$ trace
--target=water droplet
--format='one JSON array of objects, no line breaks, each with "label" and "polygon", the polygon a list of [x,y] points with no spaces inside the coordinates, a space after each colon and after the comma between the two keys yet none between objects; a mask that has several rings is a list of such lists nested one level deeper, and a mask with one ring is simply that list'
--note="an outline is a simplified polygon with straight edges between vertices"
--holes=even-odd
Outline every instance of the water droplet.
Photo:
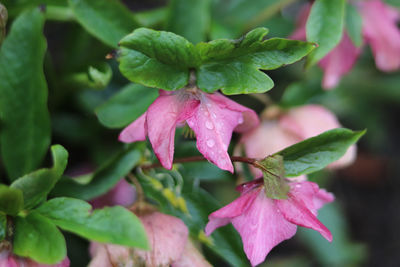
[{"label": "water droplet", "polygon": [[299,184],[296,185],[297,188],[301,188],[301,185]]},{"label": "water droplet", "polygon": [[238,120],[238,124],[242,124],[244,121],[243,116],[240,116]]},{"label": "water droplet", "polygon": [[279,209],[275,210],[279,213],[280,213],[280,210]]},{"label": "water droplet", "polygon": [[212,130],[214,127],[211,121],[206,121],[205,126],[207,129]]},{"label": "water droplet", "polygon": [[206,143],[207,145],[207,146],[211,148],[215,145],[215,141],[213,139],[209,139],[209,141],[208,139]]},{"label": "water droplet", "polygon": [[212,106],[211,103],[207,103],[206,105],[207,107],[211,107]]},{"label": "water droplet", "polygon": [[207,116],[209,116],[209,112],[208,111],[204,111],[204,115]]},{"label": "water droplet", "polygon": [[215,113],[211,113],[211,115],[213,118],[217,118],[216,114]]}]

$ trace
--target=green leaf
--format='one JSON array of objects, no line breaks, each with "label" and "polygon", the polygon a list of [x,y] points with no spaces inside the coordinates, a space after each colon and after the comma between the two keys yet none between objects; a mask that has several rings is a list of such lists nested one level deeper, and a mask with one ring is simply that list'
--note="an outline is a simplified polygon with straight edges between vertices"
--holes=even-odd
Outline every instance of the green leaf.
[{"label": "green leaf", "polygon": [[46,49],[46,41],[42,33],[44,21],[44,16],[37,8],[23,13],[14,21],[9,34],[0,49],[0,117],[1,129],[0,134],[1,154],[5,168],[11,180],[35,169],[41,163],[50,143],[50,120],[47,105],[47,86],[43,71],[43,60]]},{"label": "green leaf", "polygon": [[15,216],[24,207],[24,203],[23,194],[21,190],[13,188],[11,188],[5,185],[1,184],[0,185],[0,212],[4,212],[6,214]]},{"label": "green leaf", "polygon": [[308,79],[300,82],[295,82],[290,84],[285,90],[281,98],[279,105],[284,108],[288,108],[298,106],[304,105],[312,102],[319,97],[323,95],[326,91],[322,89],[320,83],[320,79]]},{"label": "green leaf", "polygon": [[199,88],[207,92],[212,92],[221,89],[224,94],[231,95],[235,94],[258,93],[266,92],[272,88],[274,84],[270,77],[259,70],[270,70],[278,68],[286,64],[291,64],[299,60],[315,49],[313,44],[299,41],[276,38],[264,40],[265,35],[269,32],[266,28],[257,28],[248,33],[243,37],[236,41],[225,39],[220,39],[206,43],[201,43],[196,46],[196,51],[200,59],[200,63],[197,69],[197,84]]},{"label": "green leaf", "polygon": [[211,4],[210,0],[194,0],[190,1],[184,0],[171,0],[169,3],[169,12],[168,16],[166,29],[170,31],[180,35],[184,37],[193,43],[197,43],[206,40],[206,35],[209,29],[211,17],[210,18],[211,12],[210,13]]},{"label": "green leaf", "polygon": [[28,174],[16,180],[11,184],[11,188],[15,188],[19,189],[23,192],[24,202],[24,208],[27,209],[33,208],[41,202],[45,200],[47,196],[61,177],[67,165],[68,156],[68,152],[60,145],[53,145],[51,148],[52,155],[54,164],[52,168],[48,169],[47,168],[38,170]]},{"label": "green leaf", "polygon": [[118,41],[133,30],[138,26],[137,22],[134,20],[133,15],[119,0],[69,0],[69,3],[75,15],[78,22],[91,34],[106,44],[112,47],[117,47]]},{"label": "green leaf", "polygon": [[167,90],[177,90],[187,85],[189,78],[189,70],[196,69],[197,87],[207,92],[213,92],[219,89],[225,94],[236,94],[265,92],[273,87],[273,81],[259,69],[270,70],[278,68],[286,64],[294,63],[306,55],[314,48],[313,44],[299,41],[274,38],[262,41],[269,30],[262,28],[258,28],[250,32],[244,37],[238,40],[219,39],[208,43],[199,43],[195,47],[184,38],[169,32],[159,32],[141,27],[120,41],[121,49],[119,53],[120,70],[129,80],[151,87],[155,87]]},{"label": "green leaf", "polygon": [[119,244],[124,246],[137,247],[144,249],[149,248],[145,230],[139,219],[130,211],[120,206],[108,207],[102,209],[92,210],[91,205],[84,201],[76,199],[63,197],[52,199],[40,206],[36,211],[48,218],[54,223],[63,229],[77,234],[87,239],[105,243]]},{"label": "green leaf", "polygon": [[153,8],[153,9],[136,12],[135,11],[134,17],[138,22],[138,23],[144,27],[153,28],[158,28],[162,27],[165,23],[167,16],[168,11],[167,7],[161,7],[157,8]]},{"label": "green leaf", "polygon": [[136,149],[136,146],[132,146],[124,150],[113,157],[98,169],[89,177],[88,182],[83,184],[69,177],[63,177],[55,186],[51,194],[54,196],[65,196],[88,200],[101,195],[105,193],[118,183],[121,178],[125,176],[138,164],[142,154]]},{"label": "green leaf", "polygon": [[69,76],[67,80],[79,86],[86,88],[100,89],[104,89],[109,83],[112,77],[112,69],[107,63],[103,63],[96,66],[89,66],[87,72],[76,73]]},{"label": "green leaf", "polygon": [[305,140],[274,154],[283,156],[284,160],[285,172],[286,177],[294,177],[314,172],[322,169],[331,163],[337,160],[344,155],[348,148],[359,140],[364,135],[366,131],[352,131],[348,129],[340,128],[327,131],[317,136]]},{"label": "green leaf", "polygon": [[126,126],[135,120],[146,111],[149,106],[158,96],[158,91],[138,84],[129,84],[123,88],[95,110],[99,121],[105,126],[111,128],[121,128]]},{"label": "green leaf", "polygon": [[17,216],[15,220],[16,222],[15,227],[13,247],[13,251],[17,256],[28,257],[42,264],[55,264],[63,260],[66,256],[66,245],[65,240],[62,234],[52,222],[48,219],[35,212],[30,212],[26,218]]},{"label": "green leaf", "polygon": [[119,68],[123,75],[133,82],[139,83],[145,86],[159,88],[167,90],[174,90],[182,88],[188,83],[189,77],[189,67],[193,58],[193,45],[184,38],[175,34],[168,32],[151,30],[144,28],[140,28],[122,39],[119,43],[121,47],[118,58],[120,64]]},{"label": "green leaf", "polygon": [[4,240],[6,238],[7,234],[7,216],[5,214],[1,213],[0,214],[0,242]]},{"label": "green leaf", "polygon": [[333,49],[340,41],[342,37],[344,22],[346,0],[316,0],[312,6],[309,17],[307,21],[306,28],[307,40],[318,44],[318,47],[309,56],[307,60],[307,67],[315,64]]},{"label": "green leaf", "polygon": [[283,158],[281,155],[274,155],[266,157],[262,160],[256,162],[263,174],[263,178],[265,191],[267,197],[273,199],[286,199],[288,193],[290,189],[289,185],[285,182],[285,174]]},{"label": "green leaf", "polygon": [[347,32],[352,41],[355,46],[359,47],[361,46],[363,42],[362,33],[362,18],[359,12],[356,7],[349,3],[347,3],[346,7],[346,11],[345,24]]}]

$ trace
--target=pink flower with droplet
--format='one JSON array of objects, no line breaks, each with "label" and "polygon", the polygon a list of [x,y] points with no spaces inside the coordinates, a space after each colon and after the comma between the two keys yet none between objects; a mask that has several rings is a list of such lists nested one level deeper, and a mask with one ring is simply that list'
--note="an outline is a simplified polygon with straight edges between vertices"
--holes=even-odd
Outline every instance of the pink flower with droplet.
[{"label": "pink flower with droplet", "polygon": [[325,204],[334,201],[334,196],[324,190],[319,188],[317,184],[310,182],[295,182],[289,183],[290,189],[287,199],[271,199],[266,197],[262,179],[258,179],[248,183],[238,186],[241,196],[226,206],[210,214],[208,223],[205,230],[206,234],[209,235],[217,228],[232,223],[241,236],[245,252],[252,265],[255,266],[263,262],[271,249],[283,241],[289,239],[295,235],[298,226],[309,228],[317,231],[325,238],[331,242],[332,238],[331,232],[317,219],[317,210]]},{"label": "pink flower with droplet", "polygon": [[[400,68],[400,31],[397,25],[400,15],[399,11],[385,4],[380,0],[368,0],[364,1],[360,1],[357,6],[361,14],[363,23],[362,26],[362,33],[364,42],[369,44],[372,49],[377,67],[383,71],[394,71]],[[345,29],[343,35],[339,44],[320,61],[319,65],[324,71],[324,76],[322,86],[326,89],[331,89],[337,86],[342,76],[350,71],[359,56],[361,52],[361,48],[354,45]],[[297,23],[297,28],[291,36],[292,39],[306,40],[306,23],[312,5],[308,4],[301,9]]]},{"label": "pink flower with droplet", "polygon": [[168,169],[172,168],[174,148],[174,140],[175,130],[177,126],[182,126],[186,122],[196,135],[198,150],[211,162],[218,166],[219,168],[233,172],[233,166],[227,151],[233,131],[240,132],[248,131],[258,125],[259,121],[256,113],[252,110],[241,105],[218,93],[210,94],[205,93],[199,90],[187,90],[183,89],[172,92],[168,92],[160,90],[160,96],[151,104],[146,112],[122,131],[119,137],[120,141],[128,143],[139,141],[143,141],[148,137],[152,145],[153,149],[161,164]]}]

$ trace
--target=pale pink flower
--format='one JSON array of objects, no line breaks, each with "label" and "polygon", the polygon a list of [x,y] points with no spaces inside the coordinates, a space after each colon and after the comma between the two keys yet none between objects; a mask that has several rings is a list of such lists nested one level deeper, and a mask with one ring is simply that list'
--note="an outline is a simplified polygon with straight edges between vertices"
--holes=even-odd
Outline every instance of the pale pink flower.
[{"label": "pale pink flower", "polygon": [[171,169],[173,161],[175,128],[182,125],[186,122],[191,129],[195,132],[197,140],[197,148],[208,160],[218,166],[219,168],[233,172],[233,167],[227,151],[233,131],[240,132],[244,132],[250,130],[259,123],[257,115],[254,111],[243,106],[218,93],[211,94],[207,94],[199,90],[185,90],[181,90],[172,92],[160,91],[160,96],[151,104],[146,113],[141,116],[122,131],[119,137],[120,141],[128,143],[132,142],[145,140],[147,135],[152,145],[153,149],[161,164],[167,169]]},{"label": "pale pink flower", "polygon": [[[363,23],[362,30],[364,42],[371,45],[377,67],[383,71],[393,71],[400,68],[400,31],[397,25],[400,15],[399,11],[385,4],[380,0],[368,0],[359,2],[358,7],[362,17]],[[324,76],[322,85],[324,89],[331,89],[337,86],[342,76],[346,74],[350,71],[361,52],[361,48],[354,45],[345,29],[341,40],[337,46],[331,51],[319,62],[319,66],[324,70]],[[306,23],[312,6],[308,3],[300,10],[297,22],[297,27],[290,38],[300,40],[306,40]]]},{"label": "pale pink flower", "polygon": [[289,183],[290,189],[287,199],[270,199],[266,197],[264,189],[262,185],[262,178],[240,186],[238,187],[241,192],[241,196],[226,206],[210,214],[208,223],[205,230],[206,234],[209,235],[217,228],[232,223],[241,236],[245,252],[253,267],[254,266],[262,263],[272,248],[283,241],[289,239],[294,236],[297,230],[297,225],[318,231],[321,235],[329,241],[333,241],[331,233],[317,218],[317,210],[325,204],[334,201],[334,196],[324,190],[319,188],[317,184],[310,182],[297,182]]},{"label": "pale pink flower", "polygon": [[171,264],[171,267],[212,267],[212,266],[204,257],[194,245],[190,238],[186,244],[185,249],[180,259],[176,261]]},{"label": "pale pink flower", "polygon": [[11,250],[5,249],[0,252],[0,267],[68,267],[70,266],[70,262],[68,258],[69,257],[67,257],[59,263],[50,265],[38,263],[28,258],[20,257],[13,254],[12,254]]},{"label": "pale pink flower", "polygon": [[[292,108],[275,120],[268,120],[264,119],[258,127],[248,133],[244,134],[239,142],[244,145],[244,151],[246,156],[254,158],[264,158],[305,139],[310,138],[331,129],[340,128],[341,126],[335,115],[330,111],[319,105],[308,105],[300,107]],[[354,162],[356,155],[356,146],[351,146],[343,157],[337,161],[332,163],[327,167],[334,168],[338,168],[347,166]],[[256,177],[262,176],[262,172],[256,168],[250,168]],[[302,181],[307,178],[304,176],[299,176],[295,181]]]},{"label": "pale pink flower", "polygon": [[399,18],[399,11],[386,5],[380,0],[360,1],[360,9],[363,19],[363,35],[365,39],[371,46],[377,67],[383,71],[393,71],[400,68],[400,31],[397,26],[397,22]]},{"label": "pale pink flower", "polygon": [[[147,251],[109,244],[91,243],[90,249],[90,253],[92,257],[89,267],[133,266],[164,266],[183,267],[188,266],[207,267],[211,266],[197,250],[188,238],[188,230],[185,224],[178,218],[158,212],[153,212],[138,216],[144,225],[151,249]],[[192,265],[186,265],[191,262]],[[195,263],[198,265],[193,265]]]}]

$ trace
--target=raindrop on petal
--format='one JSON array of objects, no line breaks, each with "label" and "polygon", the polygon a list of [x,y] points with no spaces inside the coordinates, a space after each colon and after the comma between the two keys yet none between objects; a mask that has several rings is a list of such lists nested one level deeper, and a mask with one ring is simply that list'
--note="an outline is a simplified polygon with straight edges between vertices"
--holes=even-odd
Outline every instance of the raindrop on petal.
[{"label": "raindrop on petal", "polygon": [[207,129],[212,130],[214,127],[211,121],[206,121],[205,126]]},{"label": "raindrop on petal", "polygon": [[206,141],[207,146],[211,148],[215,145],[215,141],[212,139],[210,139]]}]

